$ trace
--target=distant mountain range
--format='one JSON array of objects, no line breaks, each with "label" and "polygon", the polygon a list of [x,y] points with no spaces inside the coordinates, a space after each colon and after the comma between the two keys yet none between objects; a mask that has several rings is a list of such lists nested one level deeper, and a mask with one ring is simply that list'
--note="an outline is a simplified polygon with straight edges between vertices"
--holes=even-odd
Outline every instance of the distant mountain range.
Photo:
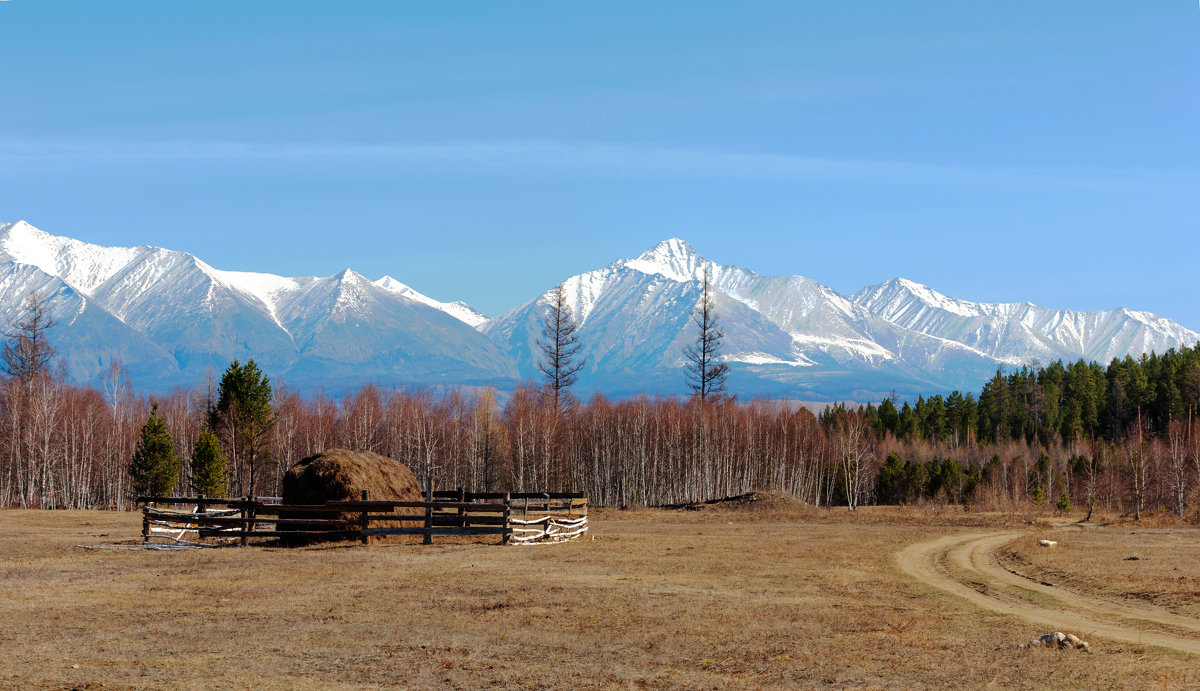
[{"label": "distant mountain range", "polygon": [[[156,390],[199,382],[209,368],[219,374],[232,358],[254,358],[272,378],[308,392],[321,388],[336,392],[365,383],[443,387],[512,386],[521,379],[536,377],[536,342],[552,290],[492,320],[462,302],[439,302],[388,276],[372,281],[348,269],[332,276],[294,278],[218,270],[189,254],[155,247],[109,248],[48,234],[22,221],[0,225],[0,319],[15,320],[30,289],[49,297],[57,324],[50,337],[77,381],[97,383],[115,359],[128,367],[138,388]],[[577,389],[614,395],[685,392],[682,350],[696,333],[690,317],[701,295],[703,270],[711,271],[732,389],[744,398],[759,395],[797,400],[875,400],[894,392],[903,397],[955,389],[976,390],[996,368],[1079,358],[1098,361],[1198,343],[1200,335],[1160,316],[1125,309],[1087,312],[1045,309],[1029,303],[976,303],[953,298],[899,277],[846,296],[803,276],[765,276],[702,258],[683,240],[670,239],[639,255],[564,281],[587,361]]]}]

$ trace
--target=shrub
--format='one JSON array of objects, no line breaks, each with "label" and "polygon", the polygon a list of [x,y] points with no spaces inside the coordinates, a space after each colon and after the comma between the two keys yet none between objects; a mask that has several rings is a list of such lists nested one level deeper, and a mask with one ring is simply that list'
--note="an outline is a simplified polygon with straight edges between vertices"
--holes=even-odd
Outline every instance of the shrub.
[{"label": "shrub", "polygon": [[1061,495],[1056,505],[1056,508],[1060,514],[1064,514],[1070,512],[1071,508],[1069,493],[1064,490]]}]

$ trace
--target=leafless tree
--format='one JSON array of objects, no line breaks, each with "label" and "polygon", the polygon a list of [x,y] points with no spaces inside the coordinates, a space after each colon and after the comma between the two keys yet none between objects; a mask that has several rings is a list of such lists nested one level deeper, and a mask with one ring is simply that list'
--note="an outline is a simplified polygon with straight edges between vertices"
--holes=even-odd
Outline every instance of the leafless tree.
[{"label": "leafless tree", "polygon": [[1139,521],[1144,508],[1147,493],[1148,477],[1147,449],[1142,437],[1141,418],[1139,410],[1136,435],[1127,439],[1123,446],[1124,454],[1131,481],[1130,486],[1134,504],[1134,519]]},{"label": "leafless tree", "polygon": [[11,324],[10,329],[4,333],[7,337],[0,358],[0,365],[6,374],[28,385],[36,375],[46,372],[56,350],[47,341],[47,332],[55,323],[50,314],[48,302],[35,291],[31,291],[26,295],[23,315]]},{"label": "leafless tree", "polygon": [[870,424],[861,410],[843,410],[836,413],[832,419],[834,444],[840,461],[848,508],[852,511],[857,509],[862,499],[870,469],[873,441]]},{"label": "leafless tree", "polygon": [[544,319],[542,337],[536,342],[543,358],[536,364],[545,379],[545,385],[553,400],[555,410],[561,412],[565,404],[570,402],[569,388],[577,381],[577,374],[586,364],[584,359],[578,356],[581,346],[577,332],[579,327],[567,302],[566,292],[563,284],[559,284],[555,290]]},{"label": "leafless tree", "polygon": [[1184,514],[1189,471],[1188,464],[1188,426],[1183,420],[1172,420],[1169,425],[1166,442],[1170,464],[1169,478],[1172,499],[1176,513],[1181,519]]},{"label": "leafless tree", "polygon": [[711,398],[720,399],[725,394],[728,371],[728,364],[720,361],[720,354],[724,334],[720,328],[715,310],[709,269],[705,266],[701,299],[693,315],[693,320],[699,330],[696,340],[684,348],[684,354],[688,362],[686,372],[689,387],[703,402]]}]

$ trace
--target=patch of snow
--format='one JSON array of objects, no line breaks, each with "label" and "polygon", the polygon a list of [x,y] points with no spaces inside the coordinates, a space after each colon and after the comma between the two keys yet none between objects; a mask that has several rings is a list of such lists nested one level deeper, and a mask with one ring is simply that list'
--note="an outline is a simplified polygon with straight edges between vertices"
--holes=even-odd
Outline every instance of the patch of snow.
[{"label": "patch of snow", "polygon": [[892,360],[896,358],[895,354],[875,342],[864,339],[830,337],[809,333],[802,333],[794,332],[789,334],[797,346],[804,347],[815,347],[823,351],[830,348],[839,348],[869,360],[873,359]]},{"label": "patch of snow", "polygon": [[258,300],[263,306],[276,324],[286,332],[285,328],[279,316],[279,308],[282,298],[293,293],[302,287],[301,280],[265,273],[217,270],[202,262],[198,262],[202,269],[221,282]]},{"label": "patch of snow", "polygon": [[478,327],[488,320],[486,316],[460,300],[450,303],[440,302],[421,293],[388,275],[373,283],[378,287],[442,311],[474,328]]},{"label": "patch of snow", "polygon": [[89,295],[110,278],[147,250],[147,248],[115,247],[105,247],[47,233],[23,221],[19,221],[0,228],[0,250],[14,261],[35,266],[47,274],[60,278],[82,292]]},{"label": "patch of snow", "polygon": [[[581,325],[585,323],[614,274],[614,267],[607,268],[583,273],[573,277],[564,282],[564,290],[574,319]],[[542,295],[539,301],[548,304],[554,293],[553,288]]]},{"label": "patch of snow", "polygon": [[749,364],[764,365],[769,364],[784,365],[798,367],[813,366],[815,363],[806,358],[801,358],[794,360],[787,360],[761,352],[753,352],[744,354],[730,355],[723,358],[726,362],[739,362]]}]

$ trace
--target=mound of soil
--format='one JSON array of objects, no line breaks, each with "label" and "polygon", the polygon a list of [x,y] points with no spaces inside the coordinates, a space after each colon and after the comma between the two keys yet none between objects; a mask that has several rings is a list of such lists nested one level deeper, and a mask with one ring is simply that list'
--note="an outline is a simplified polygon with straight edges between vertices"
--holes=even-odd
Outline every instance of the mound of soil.
[{"label": "mound of soil", "polygon": [[664,506],[660,508],[699,511],[787,513],[810,513],[814,508],[788,494],[776,492],[760,492],[756,491],[740,495],[687,504]]},{"label": "mound of soil", "polygon": [[341,449],[331,449],[306,458],[291,467],[284,476],[282,482],[282,503],[303,505],[323,504],[328,501],[360,499],[363,490],[368,490],[370,500],[423,501],[422,493],[414,474],[405,466],[397,461],[379,454]]}]

